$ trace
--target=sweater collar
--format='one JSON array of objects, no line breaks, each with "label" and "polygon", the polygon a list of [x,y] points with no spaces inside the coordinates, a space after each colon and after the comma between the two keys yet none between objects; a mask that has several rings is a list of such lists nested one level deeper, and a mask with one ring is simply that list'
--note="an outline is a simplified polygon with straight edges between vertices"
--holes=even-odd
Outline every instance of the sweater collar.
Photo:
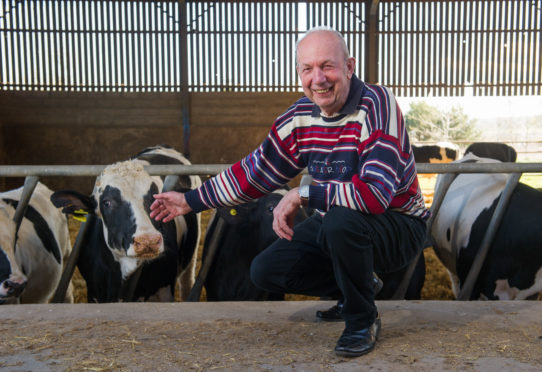
[{"label": "sweater collar", "polygon": [[350,87],[349,94],[346,101],[344,105],[339,112],[335,114],[331,117],[327,117],[321,113],[321,110],[319,106],[315,104],[313,106],[312,113],[311,117],[317,117],[321,116],[325,118],[335,118],[339,116],[343,117],[350,114],[354,113],[361,98],[362,92],[365,85],[355,74],[352,77]]}]

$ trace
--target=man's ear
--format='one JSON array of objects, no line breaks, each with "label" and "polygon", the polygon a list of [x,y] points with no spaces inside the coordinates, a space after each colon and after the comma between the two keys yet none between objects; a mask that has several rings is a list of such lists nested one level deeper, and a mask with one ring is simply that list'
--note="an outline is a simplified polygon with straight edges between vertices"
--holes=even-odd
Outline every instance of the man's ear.
[{"label": "man's ear", "polygon": [[346,60],[346,64],[347,74],[348,79],[351,79],[354,73],[355,67],[355,62],[356,62],[354,57],[350,57]]}]

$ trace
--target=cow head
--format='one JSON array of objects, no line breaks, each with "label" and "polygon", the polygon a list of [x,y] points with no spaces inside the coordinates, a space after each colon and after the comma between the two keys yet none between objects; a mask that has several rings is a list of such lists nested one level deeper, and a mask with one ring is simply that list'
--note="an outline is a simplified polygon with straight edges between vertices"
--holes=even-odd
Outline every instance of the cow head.
[{"label": "cow head", "polygon": [[5,303],[16,303],[21,295],[27,283],[27,279],[23,271],[18,265],[15,253],[16,249],[15,244],[15,224],[4,208],[0,208],[0,304]]},{"label": "cow head", "polygon": [[163,183],[159,177],[151,177],[144,169],[145,162],[138,160],[129,160],[111,165],[105,168],[97,179],[92,194],[88,197],[72,191],[56,191],[51,198],[56,207],[63,207],[63,212],[76,215],[82,211],[96,216],[102,224],[104,239],[115,259],[120,263],[124,279],[135,271],[143,261],[157,258],[164,250],[164,243],[162,234],[159,230],[160,224],[149,217],[150,204],[153,200],[153,194],[160,192]]}]

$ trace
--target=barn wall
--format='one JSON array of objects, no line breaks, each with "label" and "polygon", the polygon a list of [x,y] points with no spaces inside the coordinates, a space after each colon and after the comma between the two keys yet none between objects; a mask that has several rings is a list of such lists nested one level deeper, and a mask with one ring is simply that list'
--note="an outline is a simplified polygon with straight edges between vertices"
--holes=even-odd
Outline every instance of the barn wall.
[{"label": "barn wall", "polygon": [[[63,92],[1,92],[0,97],[0,164],[9,165],[33,164],[38,165],[82,164],[106,164],[125,159],[148,146],[166,143],[183,151],[183,136],[181,98],[178,93],[111,93]],[[191,112],[190,145],[190,159],[194,164],[215,163],[230,163],[239,159],[258,146],[265,137],[274,119],[299,97],[302,93],[245,93],[222,92],[218,93],[193,93],[190,97]],[[72,187],[89,191],[93,183],[93,178],[73,177],[66,179],[51,177],[42,180],[54,189]],[[23,180],[10,178],[2,181],[5,188],[21,185]]]}]

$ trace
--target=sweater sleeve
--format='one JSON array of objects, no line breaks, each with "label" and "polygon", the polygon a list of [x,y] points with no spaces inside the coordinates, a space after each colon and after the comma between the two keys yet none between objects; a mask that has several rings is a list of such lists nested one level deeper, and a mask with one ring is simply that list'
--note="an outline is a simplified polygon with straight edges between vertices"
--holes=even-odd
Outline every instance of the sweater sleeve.
[{"label": "sweater sleeve", "polygon": [[200,188],[190,191],[185,194],[187,202],[196,213],[207,209],[240,204],[260,197],[281,187],[301,172],[304,167],[300,160],[295,146],[288,146],[288,143],[296,143],[289,138],[294,134],[281,138],[276,127],[281,123],[280,117],[274,124],[267,137],[257,149],[223,172],[207,180]]}]

